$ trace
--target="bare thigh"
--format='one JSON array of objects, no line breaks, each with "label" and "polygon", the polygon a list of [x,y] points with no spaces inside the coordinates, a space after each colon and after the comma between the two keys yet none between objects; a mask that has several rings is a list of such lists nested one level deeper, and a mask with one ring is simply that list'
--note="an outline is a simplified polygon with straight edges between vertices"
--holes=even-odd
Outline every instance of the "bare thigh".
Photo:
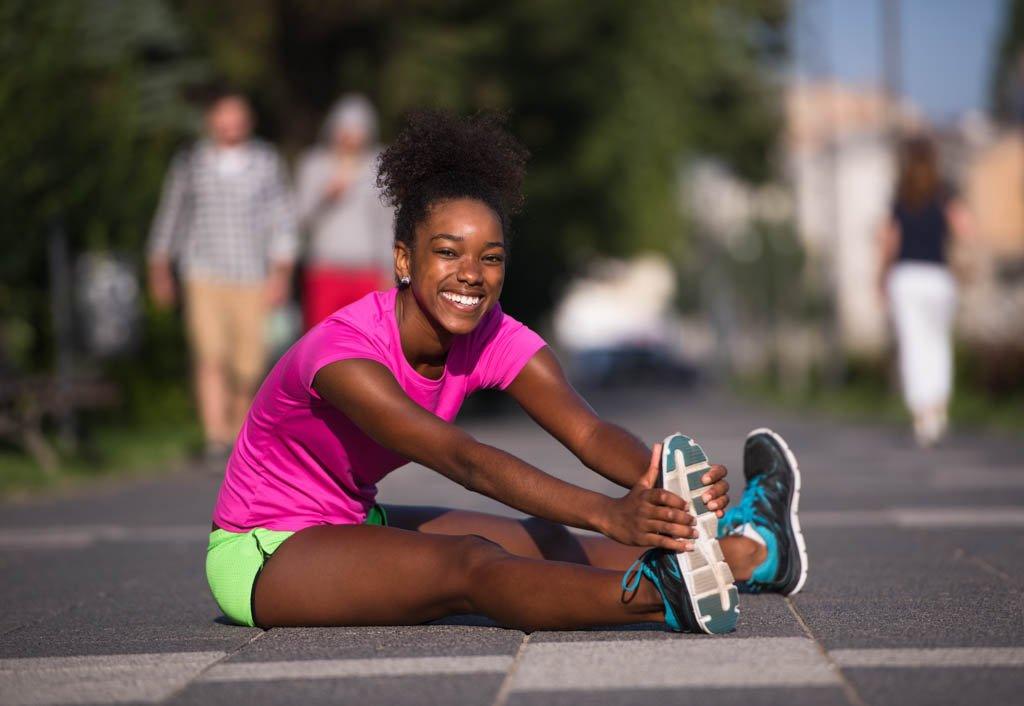
[{"label": "bare thigh", "polygon": [[309,527],[288,538],[267,561],[254,587],[254,616],[257,624],[263,626],[315,626],[413,624],[429,621],[463,609],[464,588],[460,583],[465,575],[467,564],[484,543],[477,538],[427,535],[393,528],[359,525]]},{"label": "bare thigh", "polygon": [[486,513],[424,506],[386,505],[386,510],[389,526],[430,534],[443,535],[476,535],[492,541],[514,555],[530,558],[569,562],[614,570],[626,570],[645,548],[627,546],[604,537],[573,532],[566,526],[540,518],[515,519]]}]

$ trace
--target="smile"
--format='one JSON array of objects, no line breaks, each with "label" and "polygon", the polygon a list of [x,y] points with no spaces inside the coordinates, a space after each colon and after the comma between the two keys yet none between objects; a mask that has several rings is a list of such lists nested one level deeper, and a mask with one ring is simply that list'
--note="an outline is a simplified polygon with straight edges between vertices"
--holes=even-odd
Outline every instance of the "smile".
[{"label": "smile", "polygon": [[442,297],[451,302],[459,309],[468,311],[478,307],[483,300],[483,297],[458,294],[446,291],[441,293]]}]

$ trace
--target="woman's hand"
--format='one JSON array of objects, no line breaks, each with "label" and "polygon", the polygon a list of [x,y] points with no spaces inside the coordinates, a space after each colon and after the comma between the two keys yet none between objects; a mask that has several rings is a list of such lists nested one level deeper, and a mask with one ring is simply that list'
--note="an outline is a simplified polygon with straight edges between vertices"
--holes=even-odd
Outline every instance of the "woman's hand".
[{"label": "woman's hand", "polygon": [[715,511],[716,516],[720,518],[724,516],[724,510],[729,503],[730,499],[728,495],[729,483],[724,479],[728,472],[725,466],[718,464],[713,464],[701,479],[702,485],[709,486],[701,497],[708,509]]},{"label": "woman's hand", "polygon": [[[693,550],[693,543],[687,540],[696,537],[695,519],[687,511],[687,504],[684,499],[667,490],[654,488],[660,468],[661,443],[654,446],[648,470],[627,495],[610,503],[610,510],[602,527],[602,533],[610,538],[627,545],[658,547],[677,552]],[[724,490],[712,502],[718,503],[727,502],[727,483]],[[722,473],[716,477],[721,478],[725,473],[724,467],[719,467]]]},{"label": "woman's hand", "polygon": [[158,259],[150,262],[148,270],[148,282],[150,295],[159,309],[166,309],[173,305],[176,299],[176,288],[170,261],[166,259]]}]

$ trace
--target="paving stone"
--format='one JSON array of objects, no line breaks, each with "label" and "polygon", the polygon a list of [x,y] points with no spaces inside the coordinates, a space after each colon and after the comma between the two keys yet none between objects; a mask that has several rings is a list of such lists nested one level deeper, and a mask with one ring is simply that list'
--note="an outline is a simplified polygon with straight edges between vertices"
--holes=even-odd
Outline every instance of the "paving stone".
[{"label": "paving stone", "polygon": [[250,683],[194,683],[166,703],[175,706],[207,706],[249,704],[301,704],[305,706],[336,706],[340,704],[357,704],[361,706],[451,706],[455,704],[470,706],[492,704],[503,680],[503,675],[478,674],[470,676],[420,676],[301,680]]},{"label": "paving stone", "polygon": [[759,705],[800,706],[848,706],[849,702],[840,688],[826,687],[777,688],[761,687],[757,689],[707,688],[643,689],[587,691],[569,691],[517,693],[511,694],[507,703],[511,706],[691,706],[698,704],[713,704],[717,706],[748,706]]},{"label": "paving stone", "polygon": [[688,687],[704,683],[751,687],[831,686],[840,684],[839,675],[814,642],[806,638],[779,638],[757,637],[730,640],[705,637],[704,639],[678,640],[674,642],[629,640],[558,643],[548,642],[528,643],[511,683],[514,692],[567,690],[580,691],[604,689]]},{"label": "paving stone", "polygon": [[857,692],[870,706],[903,706],[907,704],[926,704],[930,706],[961,706],[977,704],[1020,704],[1024,693],[1024,670],[1017,668],[945,668],[937,669],[847,669],[843,672]]},{"label": "paving stone", "polygon": [[493,627],[431,625],[408,627],[319,628],[307,629],[274,629],[231,657],[231,662],[259,662],[283,659],[301,660],[354,658],[442,656],[515,655],[524,637],[523,632]]},{"label": "paving stone", "polygon": [[958,557],[941,534],[913,530],[866,529],[808,529],[807,537],[812,559],[812,571],[805,590],[792,601],[813,632],[828,648],[906,646],[1003,646],[1020,644],[1024,639],[1019,626],[1024,625],[1024,601],[1020,592],[1009,588],[1006,581],[986,572],[964,557]]}]

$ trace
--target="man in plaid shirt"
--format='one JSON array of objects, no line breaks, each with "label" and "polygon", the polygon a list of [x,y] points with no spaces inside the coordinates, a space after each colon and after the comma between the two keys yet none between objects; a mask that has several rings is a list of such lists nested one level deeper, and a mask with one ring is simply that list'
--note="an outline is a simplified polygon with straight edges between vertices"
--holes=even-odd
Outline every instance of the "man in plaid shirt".
[{"label": "man in plaid shirt", "polygon": [[298,245],[297,227],[283,162],[271,146],[251,137],[252,113],[246,98],[237,94],[221,94],[206,109],[206,137],[176,155],[166,179],[150,235],[148,249],[150,294],[159,306],[172,306],[178,294],[171,266],[176,260],[182,281],[187,334],[194,362],[197,400],[210,458],[224,457],[239,430],[250,401],[265,371],[265,323],[267,312],[286,301]]}]

